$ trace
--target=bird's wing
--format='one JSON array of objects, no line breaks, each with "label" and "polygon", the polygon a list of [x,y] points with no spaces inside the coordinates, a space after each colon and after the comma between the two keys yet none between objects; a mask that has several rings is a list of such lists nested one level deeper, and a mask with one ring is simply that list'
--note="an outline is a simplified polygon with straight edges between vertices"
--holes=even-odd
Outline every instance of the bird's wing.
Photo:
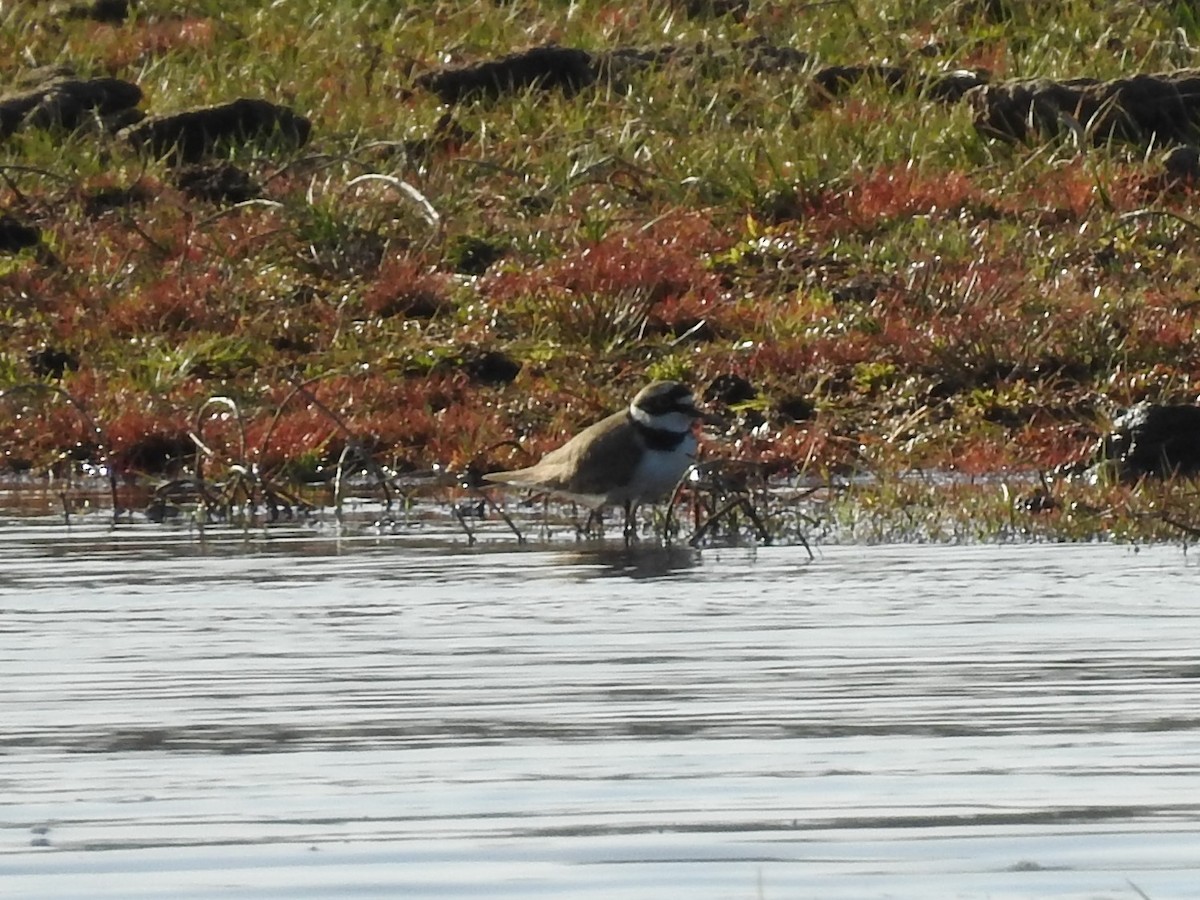
[{"label": "bird's wing", "polygon": [[614,486],[624,484],[631,480],[638,463],[638,455],[641,445],[634,430],[625,426],[627,413],[619,412],[587,428],[567,443],[544,458],[543,463],[555,470],[556,488],[573,494],[601,496],[608,494]]}]

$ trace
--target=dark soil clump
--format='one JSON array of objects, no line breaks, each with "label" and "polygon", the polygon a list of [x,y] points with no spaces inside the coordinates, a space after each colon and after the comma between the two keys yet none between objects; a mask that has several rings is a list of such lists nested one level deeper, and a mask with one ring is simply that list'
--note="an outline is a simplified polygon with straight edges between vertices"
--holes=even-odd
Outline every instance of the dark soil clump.
[{"label": "dark soil clump", "polygon": [[32,353],[27,357],[27,361],[34,376],[39,379],[48,378],[61,380],[67,371],[77,371],[80,364],[78,356],[73,352],[59,348],[51,347],[45,347]]},{"label": "dark soil clump", "polygon": [[981,86],[966,95],[974,112],[976,129],[988,136],[1015,142],[1057,136],[1072,127],[1079,127],[1093,145],[1102,145],[1113,138],[1142,144],[1152,140],[1158,143],[1185,142],[1197,136],[1200,121],[1200,69],[1186,69],[1173,72],[1141,75],[1109,81],[1082,78],[1054,81],[1047,79],[1021,80]]},{"label": "dark soil clump", "polygon": [[464,354],[462,367],[473,382],[491,385],[501,385],[510,383],[515,380],[522,368],[522,363],[497,350],[471,350]]},{"label": "dark soil clump", "polygon": [[17,253],[26,248],[38,246],[40,242],[40,232],[37,228],[25,224],[8,214],[0,214],[0,252]]},{"label": "dark soil clump", "polygon": [[1121,477],[1130,479],[1148,476],[1195,475],[1200,473],[1200,407],[1186,404],[1164,405],[1143,402],[1132,407],[1114,422],[1112,432],[1101,443],[1100,454],[1102,459],[1116,463]]},{"label": "dark soil clump", "polygon": [[1200,182],[1200,148],[1193,145],[1184,145],[1176,148],[1169,152],[1163,160],[1164,178],[1167,184],[1183,184],[1194,185]]},{"label": "dark soil clump", "polygon": [[734,67],[758,74],[802,68],[809,63],[810,55],[794,48],[773,45],[763,39],[752,39],[721,49],[700,45],[684,48],[671,45],[654,48],[624,47],[601,53],[593,53],[577,48],[543,46],[476,64],[444,68],[420,75],[413,81],[416,87],[436,93],[444,102],[452,104],[470,100],[489,99],[526,90],[559,90],[570,96],[601,80],[610,81],[633,71],[668,63],[696,67]]},{"label": "dark soil clump", "polygon": [[465,235],[453,242],[446,254],[447,261],[457,273],[477,276],[485,273],[489,267],[507,254],[508,249],[505,245],[477,236]]},{"label": "dark soil clump", "polygon": [[592,55],[585,50],[555,46],[542,46],[483,63],[442,69],[419,76],[415,81],[416,86],[436,94],[446,103],[456,103],[476,99],[490,99],[528,89],[559,90],[572,94],[595,82],[597,77]]},{"label": "dark soil clump", "polygon": [[784,418],[797,422],[806,421],[813,418],[816,410],[814,405],[808,398],[797,395],[784,398],[776,406],[777,413]]},{"label": "dark soil clump", "polygon": [[703,397],[705,401],[711,403],[715,402],[728,406],[755,400],[758,396],[758,390],[744,377],[731,373],[725,373],[715,377],[703,391]]},{"label": "dark soil clump", "polygon": [[246,171],[230,163],[218,163],[210,165],[198,164],[181,167],[174,175],[174,184],[190,199],[207,202],[236,204],[260,197],[263,190]]},{"label": "dark soil clump", "polygon": [[6,137],[23,127],[74,131],[98,119],[106,130],[113,131],[128,123],[129,119],[141,115],[135,108],[142,98],[142,91],[137,85],[120,79],[107,77],[87,79],[75,78],[65,67],[30,72],[21,80],[26,87],[0,99],[0,138]]},{"label": "dark soil clump", "polygon": [[165,157],[173,163],[196,163],[214,152],[258,140],[278,139],[290,145],[303,146],[311,134],[311,121],[286,107],[265,100],[244,98],[225,104],[151,117],[123,131],[123,135],[133,147],[159,157]]},{"label": "dark soil clump", "polygon": [[129,16],[134,4],[128,0],[94,0],[90,3],[73,4],[64,11],[63,18],[69,20],[88,20],[104,24],[122,24]]},{"label": "dark soil clump", "polygon": [[90,218],[97,218],[111,211],[144,204],[150,201],[153,195],[147,188],[138,185],[127,187],[103,187],[85,193],[82,198],[82,208],[85,215]]},{"label": "dark soil clump", "polygon": [[195,457],[196,445],[186,433],[169,434],[161,432],[154,432],[115,454],[113,462],[116,469],[129,470],[152,475],[168,475],[176,473],[186,464],[191,463]]},{"label": "dark soil clump", "polygon": [[915,90],[924,98],[945,102],[957,102],[971,89],[987,84],[986,76],[970,71],[956,71],[933,75],[927,75],[903,66],[876,64],[846,66],[838,65],[824,67],[813,74],[813,84],[827,97],[837,97],[859,82],[865,80],[879,81],[893,91]]},{"label": "dark soil clump", "polygon": [[374,304],[375,312],[383,318],[402,316],[409,319],[431,320],[449,311],[452,307],[448,300],[433,291],[426,289],[416,289],[409,291],[404,291],[389,299],[376,300]]}]

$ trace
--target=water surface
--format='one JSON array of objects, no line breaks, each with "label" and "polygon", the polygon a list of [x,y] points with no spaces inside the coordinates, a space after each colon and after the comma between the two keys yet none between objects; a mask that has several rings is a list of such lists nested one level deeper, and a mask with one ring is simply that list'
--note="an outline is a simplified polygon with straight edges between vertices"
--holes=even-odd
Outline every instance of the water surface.
[{"label": "water surface", "polygon": [[692,550],[562,542],[524,547],[500,538],[471,549],[451,532],[339,538],[332,529],[196,535],[141,525],[110,529],[11,520],[0,524],[0,883],[4,897],[303,897],[1120,898],[1200,897],[1200,621],[1197,565],[1181,548],[1096,545],[937,547],[825,547],[811,564],[802,548]]}]

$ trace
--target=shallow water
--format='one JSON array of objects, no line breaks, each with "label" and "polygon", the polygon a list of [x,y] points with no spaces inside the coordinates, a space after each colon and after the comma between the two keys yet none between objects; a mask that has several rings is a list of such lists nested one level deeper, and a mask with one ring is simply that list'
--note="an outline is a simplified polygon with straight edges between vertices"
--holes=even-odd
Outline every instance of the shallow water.
[{"label": "shallow water", "polygon": [[93,527],[10,519],[0,524],[0,896],[9,897],[756,897],[1169,898],[1200,897],[1200,619],[1197,565],[1181,548],[1094,545],[825,547],[811,564],[801,547],[693,551],[562,543],[520,547],[502,537],[470,549],[452,532],[350,537],[314,530],[189,535],[147,526]]}]

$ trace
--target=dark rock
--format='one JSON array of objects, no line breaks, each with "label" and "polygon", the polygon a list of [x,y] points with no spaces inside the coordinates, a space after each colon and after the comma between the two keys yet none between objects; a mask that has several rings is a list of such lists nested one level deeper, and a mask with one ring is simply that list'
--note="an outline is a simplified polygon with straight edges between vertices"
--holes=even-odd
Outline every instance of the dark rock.
[{"label": "dark rock", "polygon": [[262,190],[246,171],[228,162],[222,163],[187,165],[175,171],[173,180],[176,186],[191,199],[205,202],[237,204],[261,196]]},{"label": "dark rock", "polygon": [[30,247],[37,247],[40,243],[40,232],[37,228],[25,224],[8,214],[0,212],[0,252],[15,253]]},{"label": "dark rock", "polygon": [[157,157],[165,157],[172,163],[194,163],[215,152],[252,141],[276,139],[293,146],[303,146],[311,134],[311,122],[289,108],[260,99],[243,98],[225,104],[151,117],[122,131],[123,137],[134,147]]},{"label": "dark rock", "polygon": [[1100,450],[1101,459],[1115,464],[1122,478],[1136,478],[1146,476],[1194,475],[1200,472],[1200,405],[1165,405],[1143,402],[1132,407],[1114,421],[1112,432],[1102,440]]},{"label": "dark rock", "polygon": [[43,80],[0,99],[0,138],[7,137],[21,127],[49,129],[57,128],[73,131],[99,118],[106,129],[112,130],[124,115],[141,115],[134,110],[143,97],[138,85],[115,78],[80,79],[67,74],[67,69],[37,70],[46,75]]},{"label": "dark rock", "polygon": [[1159,143],[1184,142],[1196,137],[1200,123],[1200,69],[1187,69],[1166,73],[1141,75],[1109,81],[1081,78],[1057,81],[1046,79],[1022,80],[986,85],[967,91],[966,98],[974,113],[974,125],[981,134],[1015,142],[1059,135],[1076,122],[1093,144],[1100,145],[1114,139],[1140,143],[1152,141]]},{"label": "dark rock", "polygon": [[464,354],[462,366],[473,382],[492,385],[508,384],[515,380],[522,368],[522,364],[503,353],[495,350],[473,350]]},{"label": "dark rock", "polygon": [[44,378],[61,379],[67,371],[77,371],[79,367],[79,358],[75,353],[59,348],[45,347],[28,355],[27,361],[35,377]]},{"label": "dark rock", "polygon": [[705,388],[702,395],[705,401],[711,403],[718,403],[729,406],[754,400],[758,397],[758,391],[747,379],[732,373],[725,373],[715,377]]},{"label": "dark rock", "polygon": [[468,100],[491,99],[507,94],[531,89],[544,90],[560,90],[570,95],[597,81],[597,70],[591,54],[584,50],[550,45],[539,47],[478,64],[444,68],[420,75],[413,81],[416,86],[436,94],[446,103],[456,103]]}]

